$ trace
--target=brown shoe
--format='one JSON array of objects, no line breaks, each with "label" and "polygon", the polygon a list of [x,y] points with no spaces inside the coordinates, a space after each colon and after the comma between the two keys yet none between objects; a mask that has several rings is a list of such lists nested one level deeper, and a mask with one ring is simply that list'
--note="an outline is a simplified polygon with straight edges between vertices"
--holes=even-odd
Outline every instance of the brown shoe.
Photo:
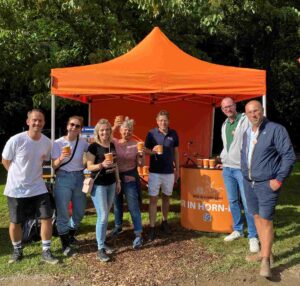
[{"label": "brown shoe", "polygon": [[[246,255],[245,260],[248,262],[261,262],[262,259],[261,252],[257,252],[259,253],[254,253],[253,255],[253,253]],[[272,266],[274,262],[274,257],[272,253],[271,252],[270,259],[270,265]]]},{"label": "brown shoe", "polygon": [[258,253],[253,253],[246,255],[245,260],[248,262],[260,262],[262,260],[261,253],[262,252],[256,252]]},{"label": "brown shoe", "polygon": [[270,258],[266,257],[262,257],[261,261],[260,272],[260,276],[267,278],[271,278],[272,276],[270,265]]}]

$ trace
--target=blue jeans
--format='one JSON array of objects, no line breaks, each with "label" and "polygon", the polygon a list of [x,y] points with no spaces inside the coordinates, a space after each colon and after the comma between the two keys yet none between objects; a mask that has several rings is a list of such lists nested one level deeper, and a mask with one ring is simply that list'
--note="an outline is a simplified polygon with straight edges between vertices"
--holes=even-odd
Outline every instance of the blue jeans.
[{"label": "blue jeans", "polygon": [[[57,228],[59,235],[62,235],[68,233],[70,229],[78,229],[80,223],[85,213],[86,203],[86,197],[82,190],[83,183],[84,177],[82,171],[68,172],[61,170],[59,170],[56,175],[54,191],[55,200],[57,212]],[[69,205],[72,201],[72,217],[69,216]]]},{"label": "blue jeans", "polygon": [[223,170],[223,176],[228,198],[231,212],[233,219],[234,226],[233,224],[233,229],[243,234],[243,224],[242,211],[242,207],[240,203],[240,198],[241,198],[248,227],[248,238],[257,237],[257,233],[255,225],[253,216],[248,213],[247,205],[246,200],[243,182],[243,178],[241,170],[236,168],[224,167]]},{"label": "blue jeans", "polygon": [[112,206],[114,200],[116,189],[116,184],[114,183],[110,185],[94,185],[91,193],[91,197],[97,213],[96,232],[96,237],[98,248],[99,250],[105,247],[105,242],[108,220],[109,212]]},{"label": "blue jeans", "polygon": [[142,222],[140,209],[139,202],[139,197],[137,185],[135,181],[131,182],[127,182],[122,183],[121,188],[121,192],[115,197],[114,208],[115,221],[115,225],[118,229],[122,227],[123,217],[123,200],[125,194],[127,200],[128,210],[129,210],[134,227],[134,233],[137,235],[141,234],[142,230]]}]

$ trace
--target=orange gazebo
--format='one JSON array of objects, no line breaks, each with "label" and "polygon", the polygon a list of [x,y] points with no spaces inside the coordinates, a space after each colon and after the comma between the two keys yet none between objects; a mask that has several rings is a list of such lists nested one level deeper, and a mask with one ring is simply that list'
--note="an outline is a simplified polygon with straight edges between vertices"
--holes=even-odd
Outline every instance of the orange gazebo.
[{"label": "orange gazebo", "polygon": [[[144,138],[148,129],[155,125],[155,114],[162,109],[167,109],[171,115],[171,126],[178,131],[180,138],[181,151],[191,142],[194,142],[194,151],[203,156],[208,156],[211,150],[212,140],[212,132],[214,109],[224,97],[230,96],[237,101],[244,100],[265,95],[266,91],[266,72],[262,70],[232,67],[214,64],[203,61],[191,56],[184,52],[173,43],[156,26],[150,34],[135,47],[127,53],[112,60],[102,63],[83,66],[63,68],[56,68],[51,70],[52,84],[51,89],[53,106],[55,96],[58,96],[90,104],[90,119],[93,126],[99,118],[107,118],[111,120],[118,114],[128,115],[136,120],[135,134],[140,138]],[[54,129],[52,125],[52,133]]]}]

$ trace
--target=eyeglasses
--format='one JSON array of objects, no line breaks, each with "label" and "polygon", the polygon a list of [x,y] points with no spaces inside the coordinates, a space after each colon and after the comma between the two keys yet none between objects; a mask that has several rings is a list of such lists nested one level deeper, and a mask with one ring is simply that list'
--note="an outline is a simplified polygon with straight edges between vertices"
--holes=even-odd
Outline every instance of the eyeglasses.
[{"label": "eyeglasses", "polygon": [[70,122],[72,123],[68,124],[72,127],[75,127],[77,129],[81,128],[81,125]]},{"label": "eyeglasses", "polygon": [[228,110],[235,106],[235,104],[233,104],[228,106],[222,107],[222,110]]}]

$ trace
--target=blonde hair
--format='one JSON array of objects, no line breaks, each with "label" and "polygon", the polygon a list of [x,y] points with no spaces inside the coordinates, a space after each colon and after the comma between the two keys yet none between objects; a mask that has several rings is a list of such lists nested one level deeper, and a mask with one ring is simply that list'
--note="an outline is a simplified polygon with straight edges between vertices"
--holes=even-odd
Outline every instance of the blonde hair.
[{"label": "blonde hair", "polygon": [[101,144],[101,142],[99,136],[100,125],[105,125],[109,126],[110,130],[110,136],[109,140],[111,141],[112,131],[112,127],[110,123],[107,119],[100,119],[97,123],[94,129],[94,141],[99,144]]},{"label": "blonde hair", "polygon": [[125,119],[121,125],[120,128],[126,128],[132,130],[133,130],[134,124],[135,126],[135,122],[134,120],[129,118],[130,117],[125,117]]}]

